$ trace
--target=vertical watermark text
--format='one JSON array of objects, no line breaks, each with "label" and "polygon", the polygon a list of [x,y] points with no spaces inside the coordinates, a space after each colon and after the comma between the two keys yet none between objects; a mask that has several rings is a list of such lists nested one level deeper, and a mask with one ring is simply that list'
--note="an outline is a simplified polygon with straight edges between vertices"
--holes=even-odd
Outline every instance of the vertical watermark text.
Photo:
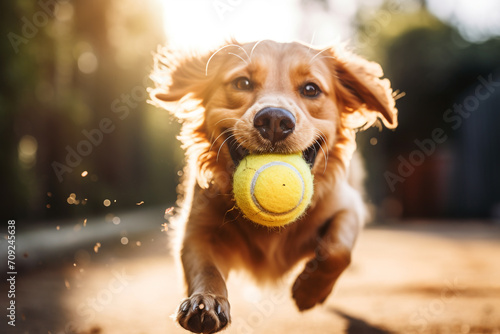
[{"label": "vertical watermark text", "polygon": [[15,326],[16,318],[16,302],[15,298],[16,288],[16,277],[17,273],[16,268],[16,244],[15,235],[16,231],[15,228],[16,220],[8,220],[7,249],[7,276],[8,288],[7,297],[9,302],[7,309],[7,323],[11,326]]}]

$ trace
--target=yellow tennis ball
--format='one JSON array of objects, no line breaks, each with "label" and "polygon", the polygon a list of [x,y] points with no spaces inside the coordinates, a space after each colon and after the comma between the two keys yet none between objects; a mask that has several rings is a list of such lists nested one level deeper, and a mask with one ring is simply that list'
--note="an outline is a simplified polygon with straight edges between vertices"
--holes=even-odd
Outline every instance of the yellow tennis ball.
[{"label": "yellow tennis ball", "polygon": [[233,176],[233,191],[237,206],[248,219],[259,224],[272,227],[283,226],[297,220],[304,212],[310,203],[313,193],[313,177],[309,166],[300,154],[264,154],[262,155],[248,155],[240,162]]}]

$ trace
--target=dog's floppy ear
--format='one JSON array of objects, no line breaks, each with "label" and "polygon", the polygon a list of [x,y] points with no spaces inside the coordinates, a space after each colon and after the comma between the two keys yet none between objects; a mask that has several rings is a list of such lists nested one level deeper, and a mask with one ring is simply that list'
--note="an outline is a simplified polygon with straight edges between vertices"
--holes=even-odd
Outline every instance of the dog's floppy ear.
[{"label": "dog's floppy ear", "polygon": [[216,59],[210,60],[210,67],[211,71],[207,71],[207,64],[211,57],[212,53],[197,55],[194,54],[188,55],[162,48],[156,53],[154,69],[151,78],[155,84],[155,88],[149,91],[153,103],[169,111],[181,120],[189,117],[189,114],[199,108],[201,103],[209,96],[212,81],[213,81],[216,71],[212,69],[218,65]]},{"label": "dog's floppy ear", "polygon": [[[217,154],[211,151],[211,143],[205,125],[205,104],[212,94],[213,90],[218,86],[218,73],[227,53],[223,46],[215,52],[211,52],[204,54],[195,54],[187,55],[179,52],[171,51],[166,48],[160,49],[155,57],[155,65],[151,78],[155,84],[155,88],[148,90],[153,104],[167,110],[179,120],[183,125],[178,139],[182,142],[182,146],[186,151],[186,157],[197,165],[197,171],[196,175],[197,181],[201,188],[207,188],[214,176],[213,172]],[[226,47],[232,47],[233,43]]]},{"label": "dog's floppy ear", "polygon": [[339,84],[337,87],[337,99],[343,105],[345,110],[344,116],[351,126],[363,129],[370,127],[380,119],[386,127],[393,129],[397,127],[397,110],[395,107],[395,99],[394,94],[388,79],[382,79],[383,73],[381,66],[377,63],[368,61],[354,54],[343,51],[333,50],[334,68],[336,78]]}]

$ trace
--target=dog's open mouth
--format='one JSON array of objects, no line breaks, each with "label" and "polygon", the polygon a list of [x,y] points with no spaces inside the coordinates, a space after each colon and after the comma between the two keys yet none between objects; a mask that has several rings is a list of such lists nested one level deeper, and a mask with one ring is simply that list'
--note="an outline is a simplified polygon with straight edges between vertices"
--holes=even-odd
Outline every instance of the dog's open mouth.
[{"label": "dog's open mouth", "polygon": [[[231,157],[235,166],[237,166],[241,160],[243,160],[250,152],[240,144],[236,140],[233,135],[229,135],[226,143],[227,143]],[[315,161],[319,151],[321,150],[321,145],[317,139],[312,145],[302,152],[303,158],[309,165],[311,169],[314,165]]]},{"label": "dog's open mouth", "polygon": [[303,157],[310,167],[312,169],[313,166],[319,151],[321,150],[321,145],[319,141],[315,140],[313,145],[309,146],[307,149],[302,152]]}]

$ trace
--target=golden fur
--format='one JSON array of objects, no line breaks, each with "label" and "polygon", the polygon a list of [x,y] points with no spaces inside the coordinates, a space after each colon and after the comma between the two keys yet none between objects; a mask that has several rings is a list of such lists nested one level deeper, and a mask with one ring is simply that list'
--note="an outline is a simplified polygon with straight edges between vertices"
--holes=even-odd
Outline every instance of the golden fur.
[{"label": "golden fur", "polygon": [[[315,49],[300,43],[278,43],[270,41],[242,44],[231,42],[216,51],[201,55],[181,56],[163,49],[157,54],[153,76],[156,86],[150,93],[155,104],[168,110],[183,123],[180,138],[188,161],[182,194],[185,223],[181,251],[181,256],[189,297],[180,304],[177,319],[183,327],[194,332],[212,333],[220,330],[231,321],[225,281],[231,269],[246,269],[259,281],[276,280],[305,258],[308,262],[292,288],[292,295],[299,309],[304,310],[323,302],[331,291],[336,280],[350,262],[350,254],[357,235],[365,220],[365,211],[360,195],[348,182],[349,165],[355,149],[355,131],[372,126],[380,120],[388,129],[397,127],[397,113],[392,90],[379,65],[338,48]],[[251,153],[277,152],[286,153],[304,151],[313,146],[318,152],[312,168],[315,191],[311,205],[303,218],[283,228],[273,230],[247,221],[236,208],[232,195],[232,174],[235,167],[229,151],[242,148]],[[256,113],[266,107],[276,107],[288,110],[296,119],[295,130],[285,139],[273,144],[259,135],[253,124]],[[322,92],[315,98],[305,97],[300,91],[306,83],[314,83]],[[233,82],[240,77],[249,78],[253,88],[246,90],[236,89]]]}]

